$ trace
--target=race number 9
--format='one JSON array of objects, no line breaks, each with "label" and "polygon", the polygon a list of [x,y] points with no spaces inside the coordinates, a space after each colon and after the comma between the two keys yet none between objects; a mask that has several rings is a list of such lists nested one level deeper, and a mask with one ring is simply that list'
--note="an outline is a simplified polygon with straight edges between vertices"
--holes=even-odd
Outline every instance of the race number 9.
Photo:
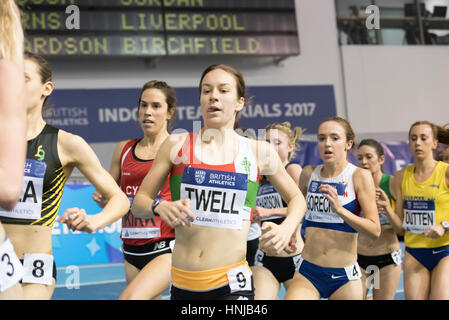
[{"label": "race number 9", "polygon": [[247,291],[252,290],[252,285],[251,276],[248,265],[243,265],[235,268],[231,269],[228,271],[228,275],[229,285],[231,289],[231,294],[232,292],[241,291]]}]

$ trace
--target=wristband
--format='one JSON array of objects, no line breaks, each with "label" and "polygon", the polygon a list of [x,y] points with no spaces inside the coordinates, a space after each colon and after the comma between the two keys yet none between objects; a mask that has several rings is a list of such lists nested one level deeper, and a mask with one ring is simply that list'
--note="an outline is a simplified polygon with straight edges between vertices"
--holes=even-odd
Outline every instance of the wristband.
[{"label": "wristband", "polygon": [[154,216],[158,216],[160,215],[156,213],[155,210],[157,207],[163,200],[161,196],[157,196],[154,200],[152,204],[152,211]]},{"label": "wristband", "polygon": [[449,222],[447,221],[442,221],[441,224],[446,234],[449,230]]}]

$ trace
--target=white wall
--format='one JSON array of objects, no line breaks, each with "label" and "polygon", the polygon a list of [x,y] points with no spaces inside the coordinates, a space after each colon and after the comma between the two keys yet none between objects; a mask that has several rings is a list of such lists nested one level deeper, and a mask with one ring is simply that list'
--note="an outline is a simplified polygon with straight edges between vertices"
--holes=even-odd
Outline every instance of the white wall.
[{"label": "white wall", "polygon": [[375,136],[390,140],[407,140],[407,133],[411,124],[418,120],[428,120],[438,124],[444,124],[449,122],[449,46],[343,46],[342,49],[348,118],[357,134],[364,136]]}]

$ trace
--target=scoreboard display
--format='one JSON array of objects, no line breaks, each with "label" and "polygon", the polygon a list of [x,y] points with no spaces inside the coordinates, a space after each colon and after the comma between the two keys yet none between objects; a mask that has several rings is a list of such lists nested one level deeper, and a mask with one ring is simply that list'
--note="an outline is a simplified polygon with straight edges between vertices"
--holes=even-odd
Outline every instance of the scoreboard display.
[{"label": "scoreboard display", "polygon": [[25,49],[46,56],[126,56],[143,57],[205,55],[220,55],[291,56],[299,54],[299,43],[294,0],[16,0],[22,11],[22,23],[26,34]]}]

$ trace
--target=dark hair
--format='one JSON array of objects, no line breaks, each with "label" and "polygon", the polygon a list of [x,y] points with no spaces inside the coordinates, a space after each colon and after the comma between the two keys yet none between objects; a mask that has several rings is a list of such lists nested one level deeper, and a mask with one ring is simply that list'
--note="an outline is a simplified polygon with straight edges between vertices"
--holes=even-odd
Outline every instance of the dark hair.
[{"label": "dark hair", "polygon": [[[50,66],[47,60],[41,56],[37,54],[28,51],[24,51],[24,59],[26,60],[30,60],[37,64],[38,68],[39,66],[39,72],[42,85],[43,84],[47,82],[52,82],[52,71]],[[47,104],[48,96],[44,99],[43,106],[43,110],[48,108]]]},{"label": "dark hair", "polygon": [[[242,73],[237,69],[229,65],[223,64],[215,64],[211,65],[204,70],[201,77],[199,85],[199,91],[201,96],[201,89],[203,80],[206,75],[210,72],[214,70],[220,69],[232,75],[236,81],[236,86],[238,98],[246,98],[246,87],[244,79]],[[241,115],[241,111],[237,112],[234,127],[234,129],[239,128],[238,120],[239,120]]]},{"label": "dark hair", "polygon": [[140,105],[141,98],[144,91],[150,89],[157,89],[163,92],[165,96],[168,107],[168,112],[172,112],[172,117],[168,120],[167,125],[167,129],[171,128],[176,118],[176,105],[177,101],[176,94],[175,90],[165,82],[157,80],[154,80],[147,82],[143,85],[139,98],[139,107]]},{"label": "dark hair", "polygon": [[444,144],[449,145],[449,124],[448,124],[441,126],[435,124],[430,122],[430,121],[425,120],[423,121],[418,121],[412,124],[409,130],[409,136],[410,138],[411,130],[412,128],[418,125],[426,125],[430,126],[434,138],[439,142]]},{"label": "dark hair", "polygon": [[323,122],[322,123],[331,121],[336,122],[341,125],[344,129],[347,141],[353,141],[353,143],[351,149],[354,149],[355,147],[355,134],[350,124],[346,119],[336,116],[337,117],[332,117],[327,119]]},{"label": "dark hair", "polygon": [[[368,146],[374,148],[378,157],[384,156],[384,150],[382,146],[377,140],[371,139],[365,139],[361,141],[358,147],[359,150],[362,146]],[[383,167],[381,164],[381,170],[383,173]]]},{"label": "dark hair", "polygon": [[384,150],[382,146],[377,140],[371,139],[365,139],[361,141],[358,147],[358,149],[363,146],[369,146],[375,149],[377,156],[379,157],[384,155]]}]

